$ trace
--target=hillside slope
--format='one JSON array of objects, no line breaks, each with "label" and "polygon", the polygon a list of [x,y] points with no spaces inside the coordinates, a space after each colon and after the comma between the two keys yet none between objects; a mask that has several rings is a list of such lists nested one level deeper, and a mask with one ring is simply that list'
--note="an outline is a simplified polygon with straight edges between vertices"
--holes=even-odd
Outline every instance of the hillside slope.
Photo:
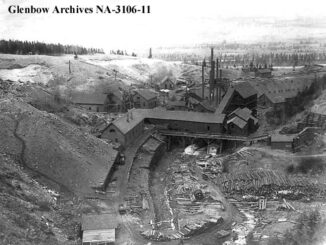
[{"label": "hillside slope", "polygon": [[0,152],[15,156],[19,158],[21,164],[35,173],[36,177],[41,177],[50,182],[56,187],[62,190],[71,191],[79,195],[84,195],[89,193],[93,193],[92,186],[98,186],[100,181],[105,177],[109,169],[109,165],[116,156],[117,152],[109,145],[99,139],[84,133],[79,129],[63,121],[58,117],[52,114],[37,109],[21,100],[7,96],[7,97],[0,99],[0,135],[1,142],[0,147]]}]

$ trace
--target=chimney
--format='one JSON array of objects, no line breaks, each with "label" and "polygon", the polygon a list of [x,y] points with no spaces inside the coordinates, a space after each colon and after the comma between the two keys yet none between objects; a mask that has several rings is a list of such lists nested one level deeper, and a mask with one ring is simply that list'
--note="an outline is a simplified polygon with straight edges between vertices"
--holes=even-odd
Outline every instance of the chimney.
[{"label": "chimney", "polygon": [[129,119],[129,111],[127,111],[127,119],[126,117],[127,122],[131,121]]},{"label": "chimney", "polygon": [[222,79],[222,69],[220,69],[220,79]]},{"label": "chimney", "polygon": [[209,89],[210,93],[209,94],[209,99],[211,103],[212,100],[212,96],[213,98],[212,94],[214,93],[213,88],[215,73],[215,69],[214,54],[214,50],[215,49],[211,48],[211,54],[210,61],[211,69],[210,74]]},{"label": "chimney", "polygon": [[133,120],[133,111],[131,109],[130,114],[130,119]]},{"label": "chimney", "polygon": [[217,57],[216,62],[216,79],[220,78],[219,77],[219,61]]},{"label": "chimney", "polygon": [[205,79],[204,75],[205,77],[204,71],[205,73],[205,69],[206,63],[204,58],[202,65],[202,97],[203,101],[205,99],[204,97],[205,83]]}]

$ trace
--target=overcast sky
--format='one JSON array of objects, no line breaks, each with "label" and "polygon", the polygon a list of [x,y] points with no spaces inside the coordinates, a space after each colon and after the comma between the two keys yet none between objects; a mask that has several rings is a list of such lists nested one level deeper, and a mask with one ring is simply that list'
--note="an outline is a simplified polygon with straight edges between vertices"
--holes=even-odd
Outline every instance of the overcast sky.
[{"label": "overcast sky", "polygon": [[[35,40],[49,42],[59,42],[65,44],[78,44],[89,47],[100,47],[105,49],[116,48],[130,49],[135,48],[145,48],[158,46],[189,45],[207,42],[218,42],[222,40],[239,41],[253,41],[265,39],[278,39],[296,37],[326,37],[326,0],[274,0],[268,1],[264,0],[196,0],[90,0],[0,0],[0,38],[27,40]],[[52,9],[54,5],[61,7],[77,6],[84,7],[94,7],[98,5],[106,5],[113,6],[117,4],[136,5],[151,5],[151,14],[124,15],[106,14],[76,14],[66,15],[51,14],[35,15],[9,14],[7,8],[11,5],[48,7]]]}]

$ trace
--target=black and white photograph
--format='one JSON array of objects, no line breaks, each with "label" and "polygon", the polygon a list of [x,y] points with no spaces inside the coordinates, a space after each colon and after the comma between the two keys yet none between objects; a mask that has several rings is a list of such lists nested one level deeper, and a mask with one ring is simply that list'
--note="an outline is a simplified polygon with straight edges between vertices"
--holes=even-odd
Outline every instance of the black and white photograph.
[{"label": "black and white photograph", "polygon": [[251,0],[67,0],[0,0],[0,245],[326,245],[326,2],[322,0],[275,0],[271,1]]}]

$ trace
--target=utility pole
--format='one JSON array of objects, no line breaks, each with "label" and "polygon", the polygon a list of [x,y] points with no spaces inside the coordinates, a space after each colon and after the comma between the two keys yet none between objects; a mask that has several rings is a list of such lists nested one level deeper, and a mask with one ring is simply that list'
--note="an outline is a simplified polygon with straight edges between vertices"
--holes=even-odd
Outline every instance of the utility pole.
[{"label": "utility pole", "polygon": [[71,63],[69,59],[69,74],[71,74]]},{"label": "utility pole", "polygon": [[114,80],[116,81],[117,72],[119,72],[117,70],[113,69],[114,74],[115,78]]}]

